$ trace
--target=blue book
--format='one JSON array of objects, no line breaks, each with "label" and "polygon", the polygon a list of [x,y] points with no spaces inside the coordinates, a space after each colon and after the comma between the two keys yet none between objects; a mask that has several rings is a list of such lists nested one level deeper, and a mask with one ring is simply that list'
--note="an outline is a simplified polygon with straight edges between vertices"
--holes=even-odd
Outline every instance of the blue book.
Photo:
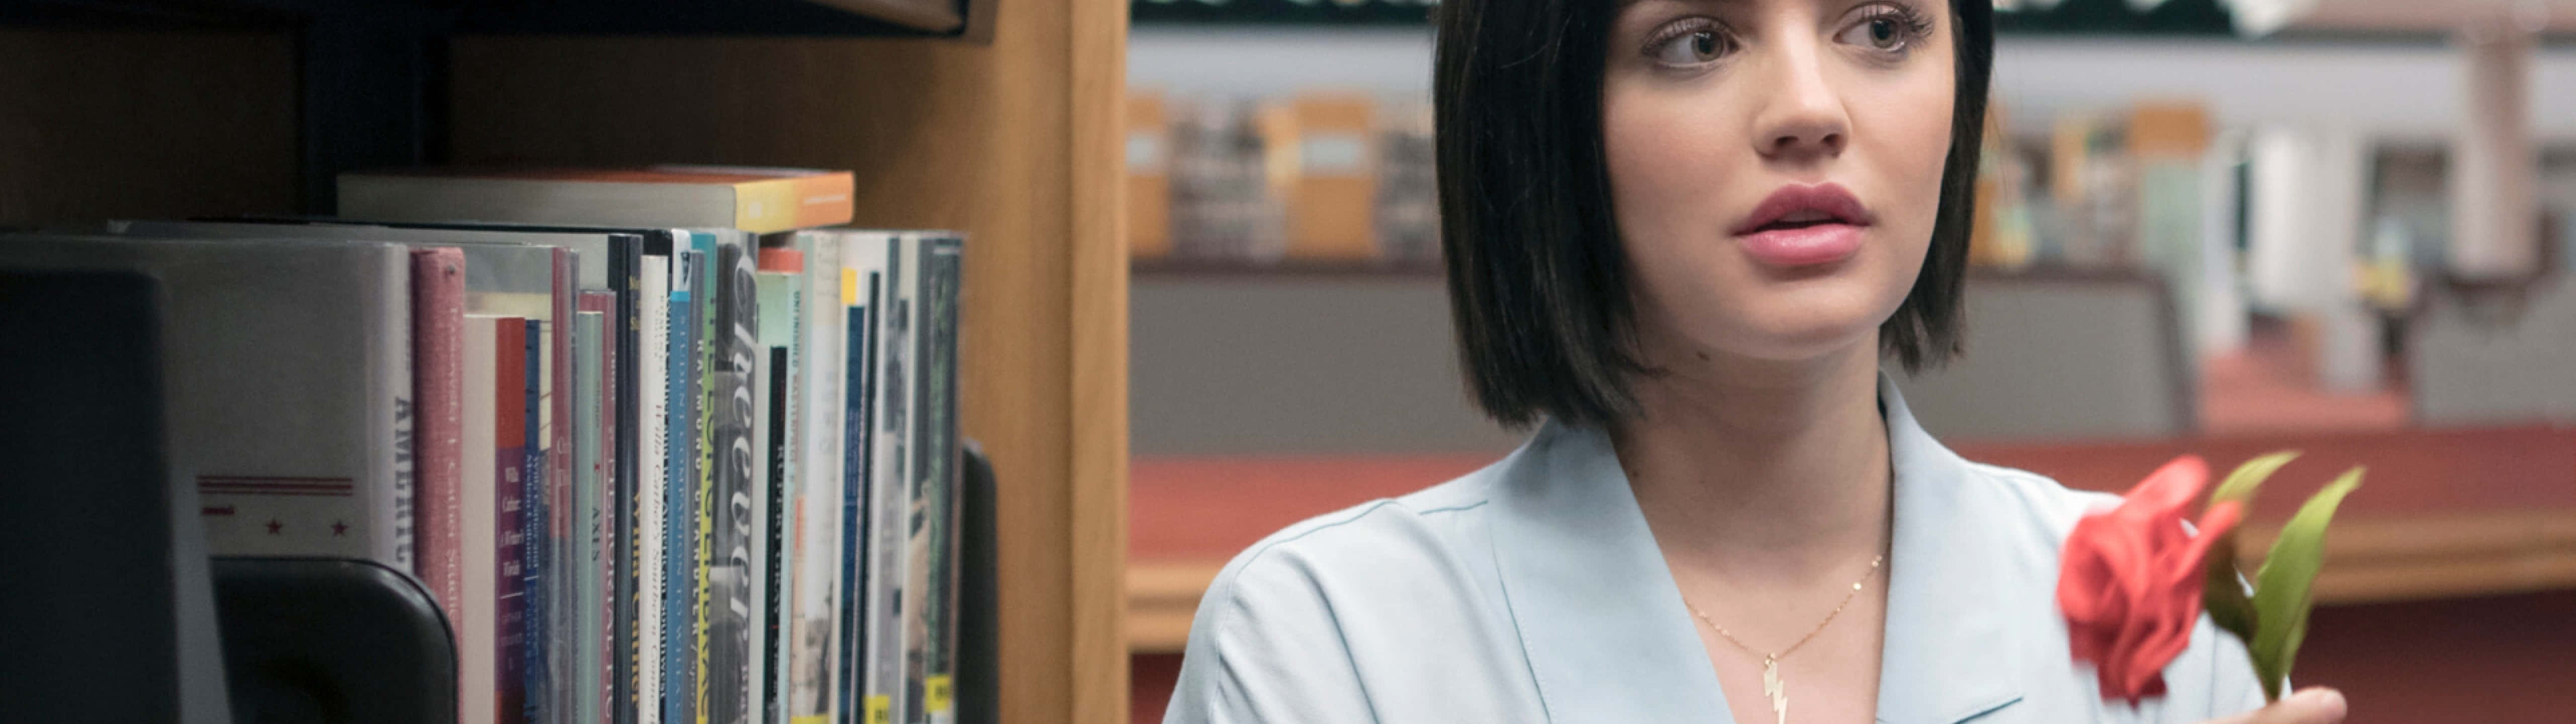
[{"label": "blue book", "polygon": [[546,418],[544,390],[546,350],[547,323],[529,319],[526,324],[527,374],[525,380],[525,400],[527,411],[525,467],[520,486],[519,549],[524,594],[518,599],[525,625],[524,648],[525,693],[521,708],[526,722],[544,722],[548,687],[547,655],[546,560],[548,511],[545,478],[550,449],[541,420]]},{"label": "blue book", "polygon": [[689,629],[687,556],[683,543],[694,536],[686,535],[694,474],[695,448],[695,309],[693,292],[702,258],[696,250],[680,250],[671,279],[669,346],[669,438],[665,485],[667,510],[664,531],[664,561],[662,701],[654,703],[661,707],[665,724],[685,724],[682,706],[686,699],[687,662],[693,660]]},{"label": "blue book", "polygon": [[873,427],[873,388],[875,304],[880,292],[878,276],[871,274],[857,286],[864,292],[858,299],[849,301],[847,324],[846,433],[841,541],[840,641],[836,684],[841,724],[874,724],[865,720],[864,682],[867,621],[862,614],[865,609],[860,591],[864,570],[861,564],[863,543],[871,532],[865,514],[870,463],[873,459],[870,431]]},{"label": "blue book", "polygon": [[693,324],[692,415],[690,501],[685,530],[684,578],[686,582],[688,626],[683,632],[691,655],[685,667],[683,721],[692,724],[707,719],[707,690],[709,601],[709,557],[712,551],[711,526],[715,502],[712,497],[715,447],[714,401],[717,360],[716,315],[720,298],[718,242],[714,233],[691,231],[691,243],[700,261],[694,271]]}]

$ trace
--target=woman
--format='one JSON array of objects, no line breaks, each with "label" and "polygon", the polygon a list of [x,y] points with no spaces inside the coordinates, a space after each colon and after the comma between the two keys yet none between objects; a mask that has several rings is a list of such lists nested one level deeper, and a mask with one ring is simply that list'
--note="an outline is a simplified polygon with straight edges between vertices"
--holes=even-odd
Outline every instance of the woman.
[{"label": "woman", "polygon": [[1482,471],[1412,494],[1319,517],[1275,534],[1237,557],[1211,585],[1197,614],[1168,722],[1805,722],[2340,721],[2341,695],[2315,689],[2266,708],[2241,646],[2202,619],[2187,650],[2163,670],[2167,693],[2139,704],[2105,700],[2092,673],[2072,661],[2054,596],[2060,545],[2076,518],[2107,496],[2069,491],[2044,477],[1964,461],[1921,430],[1879,365],[1885,356],[1912,370],[1958,352],[1961,289],[1991,50],[1988,0],[1448,0],[1438,11],[1436,96],[1444,250],[1462,355],[1478,403],[1501,422],[1539,427],[1520,450]]}]

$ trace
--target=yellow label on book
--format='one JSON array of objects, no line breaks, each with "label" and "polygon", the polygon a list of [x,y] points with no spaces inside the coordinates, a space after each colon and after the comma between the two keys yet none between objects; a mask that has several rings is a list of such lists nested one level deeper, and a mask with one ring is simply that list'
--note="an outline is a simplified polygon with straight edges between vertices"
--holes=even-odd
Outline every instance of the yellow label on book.
[{"label": "yellow label on book", "polygon": [[840,297],[839,301],[844,307],[858,299],[856,270],[844,268],[841,273]]},{"label": "yellow label on book", "polygon": [[866,697],[864,719],[865,724],[891,724],[891,700],[889,695],[875,695]]},{"label": "yellow label on book", "polygon": [[827,715],[800,715],[790,718],[790,724],[829,724],[831,718]]},{"label": "yellow label on book", "polygon": [[953,701],[952,676],[938,675],[926,677],[924,688],[925,710],[930,713],[946,713],[952,709]]},{"label": "yellow label on book", "polygon": [[737,228],[757,234],[785,231],[794,228],[798,209],[795,179],[735,183]]}]

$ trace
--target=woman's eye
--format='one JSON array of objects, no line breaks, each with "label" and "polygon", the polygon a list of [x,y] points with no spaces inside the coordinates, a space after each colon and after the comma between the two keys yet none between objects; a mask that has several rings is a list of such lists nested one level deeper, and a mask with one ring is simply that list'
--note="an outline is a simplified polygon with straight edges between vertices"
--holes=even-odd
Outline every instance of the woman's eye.
[{"label": "woman's eye", "polygon": [[1893,51],[1903,49],[1911,39],[1914,30],[1903,19],[1892,15],[1882,15],[1865,19],[1845,29],[1837,41],[1881,51]]},{"label": "woman's eye", "polygon": [[1727,49],[1727,40],[1717,31],[1710,28],[1679,34],[1662,42],[1654,54],[1656,61],[1665,65],[1680,66],[1700,65],[1717,60]]}]

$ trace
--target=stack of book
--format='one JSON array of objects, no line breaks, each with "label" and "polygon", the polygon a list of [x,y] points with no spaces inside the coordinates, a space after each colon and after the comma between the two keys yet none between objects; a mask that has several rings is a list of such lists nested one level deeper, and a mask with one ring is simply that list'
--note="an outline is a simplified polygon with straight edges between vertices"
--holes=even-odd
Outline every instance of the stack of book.
[{"label": "stack of book", "polygon": [[162,279],[170,317],[162,323],[174,461],[197,481],[211,551],[222,556],[366,559],[417,577],[446,614],[459,656],[459,720],[478,724],[929,723],[953,720],[959,577],[957,396],[961,237],[953,233],[848,229],[852,180],[847,172],[689,167],[611,171],[407,172],[343,176],[341,218],[136,222],[0,237],[0,268],[137,270]]}]

